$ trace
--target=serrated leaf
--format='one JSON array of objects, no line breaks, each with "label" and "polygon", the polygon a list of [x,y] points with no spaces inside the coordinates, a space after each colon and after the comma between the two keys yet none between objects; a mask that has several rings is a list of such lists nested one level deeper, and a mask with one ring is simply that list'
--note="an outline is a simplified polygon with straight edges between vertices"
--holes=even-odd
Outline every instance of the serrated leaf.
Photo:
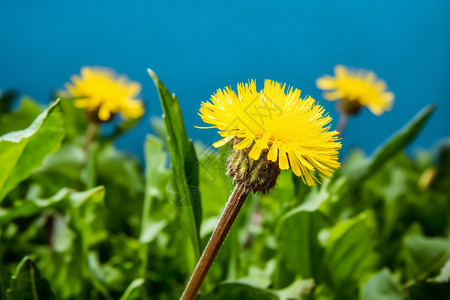
[{"label": "serrated leaf", "polygon": [[42,277],[38,269],[34,263],[26,256],[19,264],[16,271],[11,279],[10,287],[7,291],[7,300],[50,300],[55,299],[55,297],[51,290],[50,286],[47,280]]},{"label": "serrated leaf", "polygon": [[201,247],[199,233],[202,215],[201,203],[199,187],[199,169],[197,156],[192,141],[188,139],[180,106],[176,96],[170,93],[152,70],[148,69],[148,72],[154,82],[159,94],[164,114],[164,119],[167,131],[173,171],[174,176],[172,182],[175,188],[173,195],[184,209],[188,217],[186,222],[190,229],[189,230],[193,245],[195,255],[200,258],[200,251]]},{"label": "serrated leaf", "polygon": [[28,177],[32,171],[40,166],[44,158],[49,154],[57,150],[64,136],[63,123],[63,119],[58,109],[59,100],[57,100],[46,110],[40,114],[28,128],[20,131],[11,132],[0,137],[0,201],[20,182]]}]

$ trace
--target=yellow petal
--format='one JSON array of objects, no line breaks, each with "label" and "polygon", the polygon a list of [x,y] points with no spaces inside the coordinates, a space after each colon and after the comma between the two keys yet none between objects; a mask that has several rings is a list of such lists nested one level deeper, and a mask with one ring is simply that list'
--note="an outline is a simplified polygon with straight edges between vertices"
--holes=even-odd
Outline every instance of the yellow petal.
[{"label": "yellow petal", "polygon": [[327,92],[323,93],[323,97],[328,100],[333,101],[341,98],[341,93],[338,91],[334,91],[332,92]]},{"label": "yellow petal", "polygon": [[274,144],[272,144],[267,155],[267,159],[272,161],[275,162],[277,161],[278,157],[278,147]]},{"label": "yellow petal", "polygon": [[322,77],[318,79],[317,79],[316,83],[317,87],[323,90],[330,90],[336,88],[336,79],[328,75],[326,75]]},{"label": "yellow petal", "polygon": [[247,148],[253,143],[253,138],[248,137],[246,138],[234,146],[235,149],[240,150]]},{"label": "yellow petal", "polygon": [[101,107],[100,105],[98,116],[100,120],[105,121],[109,120],[111,113],[109,109],[106,105],[102,105]]},{"label": "yellow petal", "polygon": [[234,136],[228,136],[214,143],[213,144],[212,146],[216,148],[220,147],[224,145],[230,141],[233,137]]},{"label": "yellow petal", "polygon": [[337,80],[339,78],[345,77],[347,76],[347,72],[346,67],[345,67],[341,65],[336,65],[334,69],[334,72]]},{"label": "yellow petal", "polygon": [[289,169],[289,164],[287,155],[286,151],[280,149],[279,152],[279,166],[281,170],[285,170]]}]

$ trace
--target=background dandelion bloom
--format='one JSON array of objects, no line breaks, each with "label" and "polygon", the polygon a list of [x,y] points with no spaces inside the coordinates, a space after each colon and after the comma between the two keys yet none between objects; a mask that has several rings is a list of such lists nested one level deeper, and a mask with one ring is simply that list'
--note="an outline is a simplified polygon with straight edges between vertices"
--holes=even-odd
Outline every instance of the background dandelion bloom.
[{"label": "background dandelion bloom", "polygon": [[142,116],[144,112],[142,101],[135,99],[141,91],[141,87],[139,83],[130,81],[124,76],[119,76],[111,69],[96,67],[83,67],[81,70],[81,76],[74,75],[71,79],[72,83],[66,83],[65,87],[72,96],[80,99],[75,99],[75,106],[91,112],[97,112],[99,121],[108,121],[115,114],[120,112],[124,118],[138,118]]},{"label": "background dandelion bloom", "polygon": [[218,90],[211,98],[211,102],[203,102],[199,114],[204,122],[214,126],[205,128],[218,128],[222,139],[212,145],[219,148],[233,139],[233,147],[238,150],[246,149],[250,158],[257,161],[263,155],[268,161],[276,162],[281,170],[292,168],[293,172],[308,184],[313,186],[318,179],[314,175],[315,171],[322,177],[331,176],[335,168],[339,167],[338,154],[341,145],[337,140],[337,131],[329,131],[331,117],[325,114],[323,109],[320,105],[316,105],[312,97],[300,98],[300,90],[291,88],[285,92],[285,85],[269,80],[265,81],[264,89],[257,93],[256,84],[253,79],[249,84],[238,84],[236,93],[228,87],[223,90]]},{"label": "background dandelion bloom", "polygon": [[316,80],[317,87],[326,91],[322,96],[326,99],[332,101],[339,99],[343,101],[356,101],[362,106],[366,106],[376,115],[380,115],[385,111],[391,110],[394,98],[394,94],[387,91],[387,87],[384,81],[377,78],[374,72],[361,69],[354,71],[348,69],[344,66],[338,65],[334,69],[335,77],[326,75]]}]

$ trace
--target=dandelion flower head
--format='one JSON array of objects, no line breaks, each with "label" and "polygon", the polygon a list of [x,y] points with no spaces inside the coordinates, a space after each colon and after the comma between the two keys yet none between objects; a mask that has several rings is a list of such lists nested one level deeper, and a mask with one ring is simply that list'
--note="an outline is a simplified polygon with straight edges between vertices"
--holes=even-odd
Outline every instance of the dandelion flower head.
[{"label": "dandelion flower head", "polygon": [[386,83],[382,80],[377,78],[375,74],[371,71],[367,71],[362,69],[358,70],[351,70],[341,65],[337,65],[334,69],[335,77],[325,75],[316,81],[317,87],[326,91],[323,95],[325,99],[332,101],[340,99],[346,101],[356,101],[362,106],[367,106],[371,112],[376,115],[380,115],[385,111],[391,110],[394,98],[394,93],[387,91]]},{"label": "dandelion flower head", "polygon": [[219,89],[211,98],[211,102],[203,102],[199,114],[204,122],[213,125],[205,128],[217,128],[222,139],[212,145],[216,147],[220,147],[233,140],[232,146],[238,150],[246,149],[250,158],[257,161],[262,155],[269,161],[276,162],[281,170],[291,169],[309,185],[314,185],[318,180],[316,174],[324,178],[332,175],[334,169],[339,168],[338,151],[341,147],[336,131],[329,131],[331,118],[320,105],[316,104],[314,99],[310,97],[300,98],[300,90],[292,88],[286,89],[286,85],[270,80],[265,80],[264,89],[258,92],[256,86],[256,82],[253,80],[248,83],[237,85],[237,93],[227,86],[224,90]]},{"label": "dandelion flower head", "polygon": [[72,96],[78,98],[74,101],[76,107],[84,109],[89,112],[97,112],[99,121],[106,121],[112,118],[113,115],[120,112],[124,118],[138,118],[142,116],[144,112],[142,101],[136,99],[141,90],[140,84],[136,82],[130,81],[124,76],[119,76],[111,69],[96,67],[83,67],[81,70],[81,76],[75,75],[71,77],[71,83],[66,83],[65,87]]}]

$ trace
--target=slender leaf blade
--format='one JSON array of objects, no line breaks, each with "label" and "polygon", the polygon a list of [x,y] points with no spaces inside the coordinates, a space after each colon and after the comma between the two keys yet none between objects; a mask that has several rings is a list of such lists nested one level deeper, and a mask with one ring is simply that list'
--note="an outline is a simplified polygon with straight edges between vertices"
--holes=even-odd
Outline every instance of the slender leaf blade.
[{"label": "slender leaf blade", "polygon": [[144,280],[143,278],[140,278],[133,280],[127,288],[126,290],[120,299],[121,300],[131,300],[138,299],[139,297],[139,289],[143,286],[144,282]]},{"label": "slender leaf blade", "polygon": [[148,69],[148,72],[154,82],[159,94],[164,114],[164,119],[167,131],[173,171],[174,175],[173,182],[176,187],[177,193],[176,197],[179,199],[180,203],[186,211],[189,217],[188,226],[190,226],[190,230],[196,256],[200,257],[200,241],[199,232],[202,214],[199,187],[199,169],[197,155],[192,141],[187,137],[187,133],[184,124],[180,105],[176,97],[170,93],[152,70]]}]

